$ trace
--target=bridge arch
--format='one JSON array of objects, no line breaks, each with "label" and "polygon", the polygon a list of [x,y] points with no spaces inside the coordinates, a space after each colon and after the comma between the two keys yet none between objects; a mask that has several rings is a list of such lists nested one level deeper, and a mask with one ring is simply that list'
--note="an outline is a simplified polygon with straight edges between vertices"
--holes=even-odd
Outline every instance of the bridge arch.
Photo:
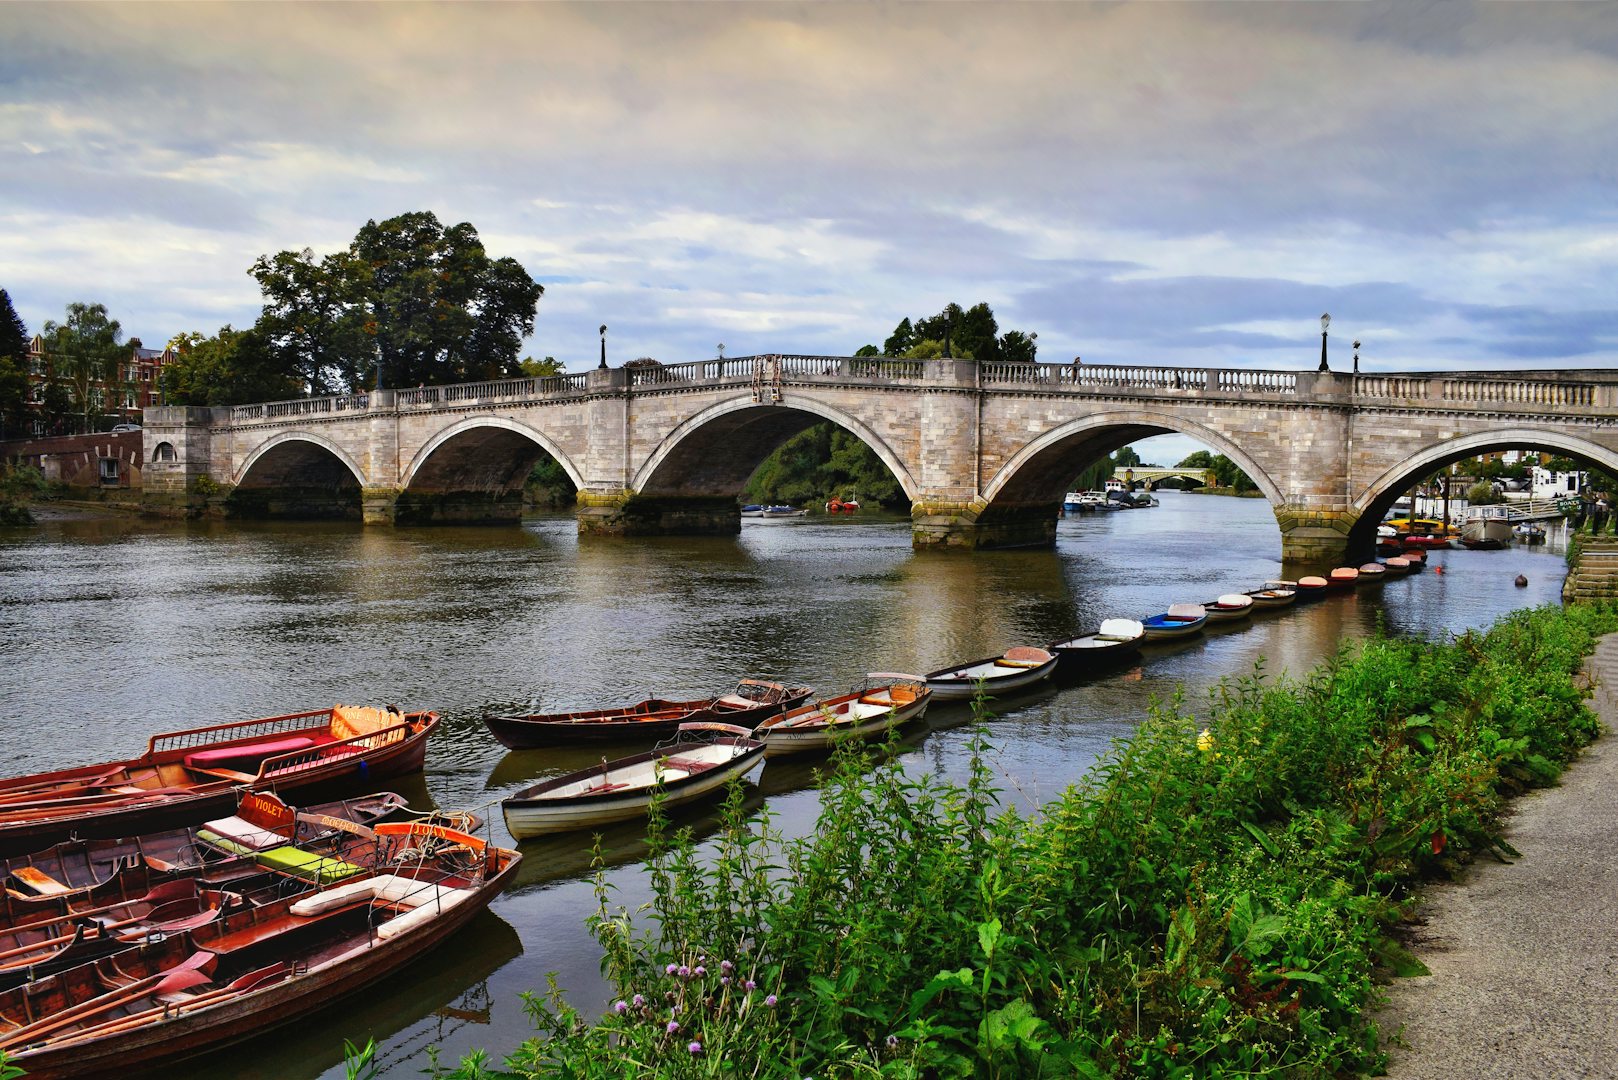
[{"label": "bridge arch", "polygon": [[[265,440],[247,454],[231,479],[232,485],[241,486],[247,482],[255,467],[268,456],[286,457],[288,444],[305,444],[290,447],[306,463],[319,459],[308,455],[307,447],[319,447],[346,468],[358,485],[366,484],[366,475],[359,465],[342,447],[328,439],[307,431],[292,430],[277,434]],[[275,482],[266,476],[266,484]],[[287,469],[294,467],[293,463],[288,463]]]},{"label": "bridge arch", "polygon": [[[804,394],[786,394],[776,404],[762,404],[746,394],[718,402],[685,419],[666,435],[633,476],[630,487],[639,494],[711,494],[741,490],[760,462],[786,439],[822,418],[844,428],[870,448],[891,472],[908,499],[916,499],[921,489],[907,463],[867,424],[847,412]],[[688,477],[701,476],[705,491],[690,491]],[[712,453],[723,448],[718,458]]]},{"label": "bridge arch", "polygon": [[418,450],[403,472],[400,482],[401,488],[410,488],[434,454],[451,441],[480,429],[496,429],[511,432],[528,440],[556,460],[576,487],[584,486],[583,474],[567,454],[549,437],[537,429],[510,419],[498,416],[477,416],[461,420],[436,433]]},{"label": "bridge arch", "polygon": [[[1253,480],[1275,510],[1285,504],[1285,495],[1266,469],[1249,454],[1218,431],[1175,414],[1148,409],[1117,409],[1085,416],[1053,427],[1020,448],[990,479],[983,489],[983,499],[992,507],[998,502],[1019,505],[1059,502],[1072,476],[1082,467],[1118,447],[1156,434],[1181,434],[1207,444],[1236,463]],[[1082,457],[1084,463],[1075,468],[1073,463]]]}]

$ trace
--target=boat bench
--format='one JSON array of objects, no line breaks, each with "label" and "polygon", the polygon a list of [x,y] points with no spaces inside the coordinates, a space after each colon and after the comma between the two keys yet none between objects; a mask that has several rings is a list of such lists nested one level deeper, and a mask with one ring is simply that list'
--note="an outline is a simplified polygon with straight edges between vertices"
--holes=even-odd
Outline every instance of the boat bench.
[{"label": "boat bench", "polygon": [[691,774],[701,773],[714,767],[717,763],[697,759],[671,756],[662,759],[660,763],[662,767],[681,770]]},{"label": "boat bench", "polygon": [[580,794],[597,794],[608,793],[628,787],[628,783],[604,781],[600,783],[583,788]]},{"label": "boat bench", "polygon": [[267,758],[317,746],[316,739],[306,736],[294,736],[284,738],[234,746],[223,747],[186,754],[183,760],[187,768],[216,769],[243,768],[256,768]]}]

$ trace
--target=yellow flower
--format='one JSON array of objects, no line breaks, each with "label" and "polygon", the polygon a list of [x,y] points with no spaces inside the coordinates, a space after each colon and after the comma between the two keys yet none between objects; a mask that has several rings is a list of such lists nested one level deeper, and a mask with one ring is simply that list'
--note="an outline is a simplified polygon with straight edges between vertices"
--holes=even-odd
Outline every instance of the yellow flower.
[{"label": "yellow flower", "polygon": [[1199,734],[1197,738],[1197,749],[1203,752],[1207,752],[1212,750],[1214,746],[1214,739],[1209,728],[1204,728]]}]

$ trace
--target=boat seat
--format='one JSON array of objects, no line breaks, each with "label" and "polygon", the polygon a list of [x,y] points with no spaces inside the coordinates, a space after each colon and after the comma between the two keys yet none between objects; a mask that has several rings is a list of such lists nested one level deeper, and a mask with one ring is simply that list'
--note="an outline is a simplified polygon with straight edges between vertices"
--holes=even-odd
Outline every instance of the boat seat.
[{"label": "boat seat", "polygon": [[716,763],[693,758],[678,757],[671,756],[662,759],[659,764],[663,767],[681,770],[691,774],[701,773],[715,767]]},{"label": "boat seat", "polygon": [[430,919],[472,896],[473,890],[439,885],[393,874],[379,874],[328,889],[296,901],[288,908],[291,914],[306,917],[316,915],[352,904],[380,901],[409,909],[405,913],[383,923],[377,930],[378,937],[385,940]]},{"label": "boat seat", "polygon": [[59,895],[77,891],[33,866],[24,866],[12,869],[12,876],[39,895]]},{"label": "boat seat", "polygon": [[625,788],[629,786],[627,783],[619,782],[604,782],[583,788],[580,794],[592,794],[607,793]]},{"label": "boat seat", "polygon": [[307,736],[296,736],[273,740],[196,752],[185,755],[184,764],[190,768],[226,768],[234,766],[255,768],[266,758],[316,746],[315,740]]},{"label": "boat seat", "polygon": [[272,830],[263,828],[236,815],[207,821],[203,827],[215,837],[225,838],[255,851],[286,844],[291,837]]},{"label": "boat seat", "polygon": [[363,872],[363,868],[338,858],[319,855],[290,846],[255,853],[259,865],[323,885],[342,880]]},{"label": "boat seat", "polygon": [[994,660],[994,666],[999,667],[1030,669],[1040,667],[1046,661],[1040,660],[1023,660],[1001,657]]}]

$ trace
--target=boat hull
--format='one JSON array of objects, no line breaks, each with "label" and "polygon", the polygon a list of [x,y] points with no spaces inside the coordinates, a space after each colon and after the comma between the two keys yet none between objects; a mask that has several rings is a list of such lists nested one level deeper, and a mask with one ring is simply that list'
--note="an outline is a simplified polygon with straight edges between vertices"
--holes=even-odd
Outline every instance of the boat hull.
[{"label": "boat hull", "polygon": [[1138,654],[1145,635],[1143,630],[1139,636],[1122,640],[1102,638],[1099,634],[1089,634],[1048,646],[1048,650],[1058,655],[1058,676],[1070,676],[1101,669],[1124,661]]},{"label": "boat hull", "polygon": [[1182,620],[1172,620],[1160,615],[1142,621],[1145,638],[1149,641],[1164,641],[1191,637],[1203,631],[1208,620],[1206,615],[1198,619]]},{"label": "boat hull", "polygon": [[580,713],[525,716],[485,716],[484,723],[501,744],[513,750],[584,744],[637,741],[648,742],[672,738],[683,723],[717,721],[751,727],[768,718],[802,705],[813,691],[808,687],[792,688],[778,701],[756,703],[752,708],[727,705],[724,696],[685,702],[652,699],[624,709]]}]

